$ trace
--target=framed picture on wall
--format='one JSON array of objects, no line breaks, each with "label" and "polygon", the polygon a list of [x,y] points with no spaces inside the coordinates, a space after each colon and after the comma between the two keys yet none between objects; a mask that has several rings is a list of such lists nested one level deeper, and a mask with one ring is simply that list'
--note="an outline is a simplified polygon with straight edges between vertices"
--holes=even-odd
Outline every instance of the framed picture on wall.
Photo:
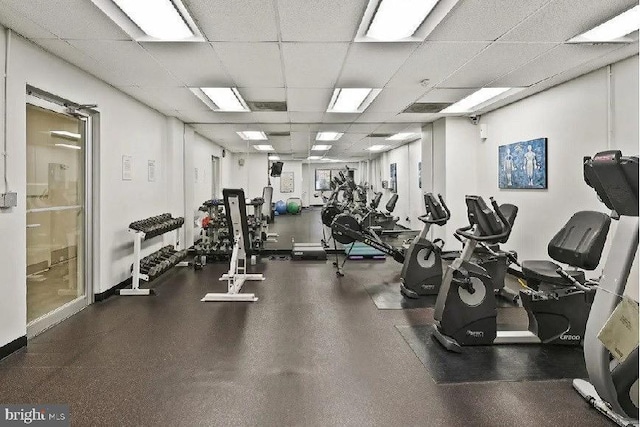
[{"label": "framed picture on wall", "polygon": [[315,169],[315,191],[327,191],[331,190],[331,169]]},{"label": "framed picture on wall", "polygon": [[397,193],[397,164],[395,163],[391,163],[390,166],[390,177],[389,188],[392,192]]},{"label": "framed picture on wall", "polygon": [[283,193],[290,193],[294,192],[294,172],[290,171],[291,172],[282,172],[280,179],[280,192]]},{"label": "framed picture on wall", "polygon": [[498,146],[498,184],[500,189],[546,189],[548,184],[547,181],[547,138],[540,138],[532,140],[524,141]]}]

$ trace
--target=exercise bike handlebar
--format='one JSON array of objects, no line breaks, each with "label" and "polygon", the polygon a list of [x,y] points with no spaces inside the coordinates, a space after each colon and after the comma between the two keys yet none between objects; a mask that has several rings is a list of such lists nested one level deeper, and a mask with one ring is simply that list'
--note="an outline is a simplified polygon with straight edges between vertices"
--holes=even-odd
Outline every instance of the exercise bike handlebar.
[{"label": "exercise bike handlebar", "polygon": [[490,235],[482,236],[469,233],[467,232],[473,228],[473,224],[462,228],[456,229],[455,234],[464,237],[464,238],[480,242],[499,240],[503,239],[509,235],[512,229],[511,225],[502,212],[499,207],[499,206],[493,197],[490,198],[494,213],[495,212],[502,223],[503,227],[503,232],[494,235]]}]

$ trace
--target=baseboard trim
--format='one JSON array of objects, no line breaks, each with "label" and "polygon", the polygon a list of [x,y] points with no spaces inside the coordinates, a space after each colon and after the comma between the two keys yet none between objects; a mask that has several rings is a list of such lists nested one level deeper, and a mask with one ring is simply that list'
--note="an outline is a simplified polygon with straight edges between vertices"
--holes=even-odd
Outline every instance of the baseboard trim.
[{"label": "baseboard trim", "polygon": [[1,347],[0,348],[0,360],[1,360],[10,355],[16,351],[22,348],[27,346],[27,337],[26,335],[16,339],[9,343]]},{"label": "baseboard trim", "polygon": [[104,291],[100,293],[96,293],[94,296],[94,301],[99,302],[103,301],[116,294],[117,290],[119,290],[128,287],[126,286],[131,286],[132,282],[132,278],[130,276],[129,278]]}]

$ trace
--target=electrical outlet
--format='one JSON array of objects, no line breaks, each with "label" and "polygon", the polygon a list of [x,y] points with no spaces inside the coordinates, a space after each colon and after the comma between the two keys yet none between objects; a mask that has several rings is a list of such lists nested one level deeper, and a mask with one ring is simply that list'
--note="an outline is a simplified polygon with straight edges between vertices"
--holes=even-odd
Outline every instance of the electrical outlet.
[{"label": "electrical outlet", "polygon": [[1,194],[0,197],[0,209],[5,209],[18,206],[17,205],[17,193],[15,192],[6,192],[8,193]]}]

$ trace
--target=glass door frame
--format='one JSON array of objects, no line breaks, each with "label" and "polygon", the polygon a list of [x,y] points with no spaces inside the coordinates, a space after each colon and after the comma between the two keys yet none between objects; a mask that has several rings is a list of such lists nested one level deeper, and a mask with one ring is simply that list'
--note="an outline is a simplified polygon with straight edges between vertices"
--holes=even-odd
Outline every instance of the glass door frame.
[{"label": "glass door frame", "polygon": [[93,224],[99,224],[94,212],[98,194],[93,165],[95,142],[97,133],[95,125],[99,120],[99,114],[91,109],[81,109],[70,107],[71,104],[46,92],[28,86],[25,107],[29,104],[81,120],[84,124],[83,131],[85,147],[84,158],[84,211],[83,220],[84,244],[83,276],[85,294],[32,321],[27,323],[27,337],[31,338],[77,313],[94,302],[94,286],[98,265],[95,258],[97,239],[94,239],[97,230],[93,229]]}]

